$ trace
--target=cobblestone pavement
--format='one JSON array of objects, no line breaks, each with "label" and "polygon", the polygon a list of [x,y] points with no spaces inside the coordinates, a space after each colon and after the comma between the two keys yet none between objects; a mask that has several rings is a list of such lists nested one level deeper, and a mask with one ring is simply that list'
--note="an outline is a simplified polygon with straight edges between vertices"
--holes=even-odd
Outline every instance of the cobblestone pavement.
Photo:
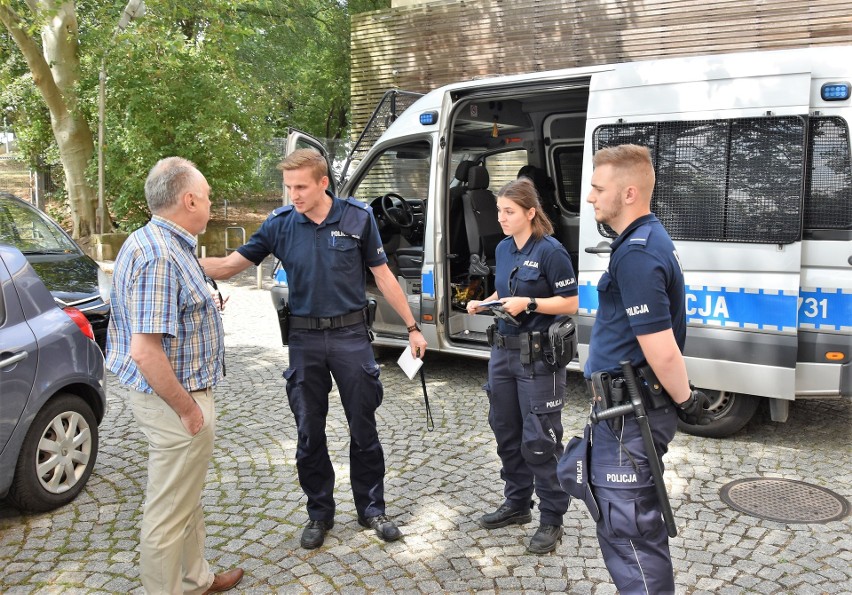
[{"label": "cobblestone pavement", "polygon": [[[282,375],[286,360],[269,295],[246,281],[220,285],[231,298],[225,314],[228,377],[216,394],[218,413],[217,444],[205,491],[208,557],[216,570],[242,565],[247,574],[235,593],[363,593],[524,592],[615,593],[599,553],[593,524],[580,503],[573,502],[565,520],[566,534],[555,553],[536,557],[524,549],[537,523],[486,531],[475,520],[502,502],[499,461],[487,419],[487,403],[482,390],[486,362],[428,355],[425,368],[436,429],[427,433],[420,382],[408,380],[395,364],[396,352],[380,359],[386,396],[377,416],[387,463],[386,494],[389,514],[399,523],[405,539],[388,545],[357,524],[348,475],[348,434],[339,401],[333,398],[328,428],[330,450],[337,475],[338,518],[322,549],[307,551],[298,546],[306,515],[294,465],[296,431],[285,400]],[[747,516],[726,506],[719,497],[720,488],[734,479],[760,476],[808,481],[852,499],[852,468],[849,442],[852,401],[796,401],[786,425],[757,420],[731,439],[709,440],[678,434],[663,462],[680,534],[671,541],[678,593],[852,593],[852,538],[849,518],[825,524],[784,524]],[[85,491],[71,504],[53,513],[25,516],[0,503],[0,593],[142,593],[138,577],[138,534],[145,477],[145,448],[126,402],[127,392],[109,377],[109,414],[101,426],[98,463]],[[586,400],[581,379],[571,374],[564,420],[568,437],[581,430]]]}]

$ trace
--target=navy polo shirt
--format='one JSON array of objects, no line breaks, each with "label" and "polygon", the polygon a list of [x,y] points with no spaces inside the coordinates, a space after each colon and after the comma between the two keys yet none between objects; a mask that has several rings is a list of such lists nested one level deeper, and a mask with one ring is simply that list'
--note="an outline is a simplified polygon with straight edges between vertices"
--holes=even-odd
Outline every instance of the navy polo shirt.
[{"label": "navy polo shirt", "polygon": [[609,266],[598,283],[599,304],[591,336],[589,357],[585,364],[584,373],[587,378],[597,371],[606,371],[612,374],[620,374],[620,361],[629,359],[634,367],[644,366],[646,362],[636,336],[672,329],[679,348],[683,351],[686,336],[685,293],[684,279],[678,256],[671,238],[654,214],[648,214],[634,221],[612,242]]},{"label": "navy polo shirt", "polygon": [[[501,241],[496,248],[496,257],[495,286],[499,298],[515,296],[542,298],[557,296],[569,297],[578,294],[578,285],[568,252],[560,242],[551,236],[547,236],[537,239],[532,235],[521,249],[517,248],[514,239],[510,236]],[[498,318],[498,331],[505,335],[516,335],[521,332],[536,331],[546,332],[557,316],[533,312],[528,315],[523,312],[516,316],[521,326],[515,326]]]},{"label": "navy polo shirt", "polygon": [[246,243],[237,249],[240,254],[257,265],[270,253],[280,260],[287,273],[289,288],[289,304],[292,315],[306,317],[331,317],[343,315],[366,307],[366,268],[388,263],[371,209],[353,199],[341,200],[326,192],[333,202],[329,215],[318,225],[289,206],[276,209]]}]

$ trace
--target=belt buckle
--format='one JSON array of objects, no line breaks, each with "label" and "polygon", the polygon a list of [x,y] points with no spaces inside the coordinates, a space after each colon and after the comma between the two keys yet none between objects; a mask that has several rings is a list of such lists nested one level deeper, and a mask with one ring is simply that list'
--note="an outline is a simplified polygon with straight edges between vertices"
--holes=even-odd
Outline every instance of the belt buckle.
[{"label": "belt buckle", "polygon": [[333,325],[333,318],[317,318],[318,324],[317,326],[318,330],[325,330],[334,328]]}]

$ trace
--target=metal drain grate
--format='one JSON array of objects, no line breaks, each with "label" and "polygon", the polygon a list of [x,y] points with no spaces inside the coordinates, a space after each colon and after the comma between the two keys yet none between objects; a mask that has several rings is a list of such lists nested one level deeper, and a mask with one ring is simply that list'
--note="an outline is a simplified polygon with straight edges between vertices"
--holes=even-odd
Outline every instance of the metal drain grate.
[{"label": "metal drain grate", "polygon": [[720,492],[721,499],[732,508],[746,514],[768,520],[786,523],[824,523],[841,519],[849,513],[850,507],[848,502],[841,496],[827,489],[800,481],[774,478],[748,478],[736,480],[725,485]]}]

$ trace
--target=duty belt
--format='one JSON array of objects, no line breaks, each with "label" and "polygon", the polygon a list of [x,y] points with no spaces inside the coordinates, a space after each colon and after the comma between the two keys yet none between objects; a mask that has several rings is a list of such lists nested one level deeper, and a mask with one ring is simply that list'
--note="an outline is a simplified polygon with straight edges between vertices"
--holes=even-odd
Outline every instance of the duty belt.
[{"label": "duty belt", "polygon": [[495,332],[494,335],[494,343],[497,347],[505,349],[513,349],[517,350],[520,349],[520,337],[516,335],[505,335]]},{"label": "duty belt", "polygon": [[[589,391],[597,401],[601,400],[600,407],[609,408],[629,402],[629,397],[626,383],[623,376],[611,376],[603,373],[601,380],[600,391],[596,390],[593,379],[586,380]],[[657,384],[658,390],[651,390],[647,383],[648,379],[646,372],[637,382],[643,403],[648,410],[652,410],[672,404],[671,399],[662,387]],[[651,370],[647,365],[639,371]]]},{"label": "duty belt", "polygon": [[290,329],[297,329],[318,330],[333,329],[353,325],[359,323],[366,323],[366,318],[365,309],[364,309],[339,316],[323,318],[310,317],[290,316]]}]

